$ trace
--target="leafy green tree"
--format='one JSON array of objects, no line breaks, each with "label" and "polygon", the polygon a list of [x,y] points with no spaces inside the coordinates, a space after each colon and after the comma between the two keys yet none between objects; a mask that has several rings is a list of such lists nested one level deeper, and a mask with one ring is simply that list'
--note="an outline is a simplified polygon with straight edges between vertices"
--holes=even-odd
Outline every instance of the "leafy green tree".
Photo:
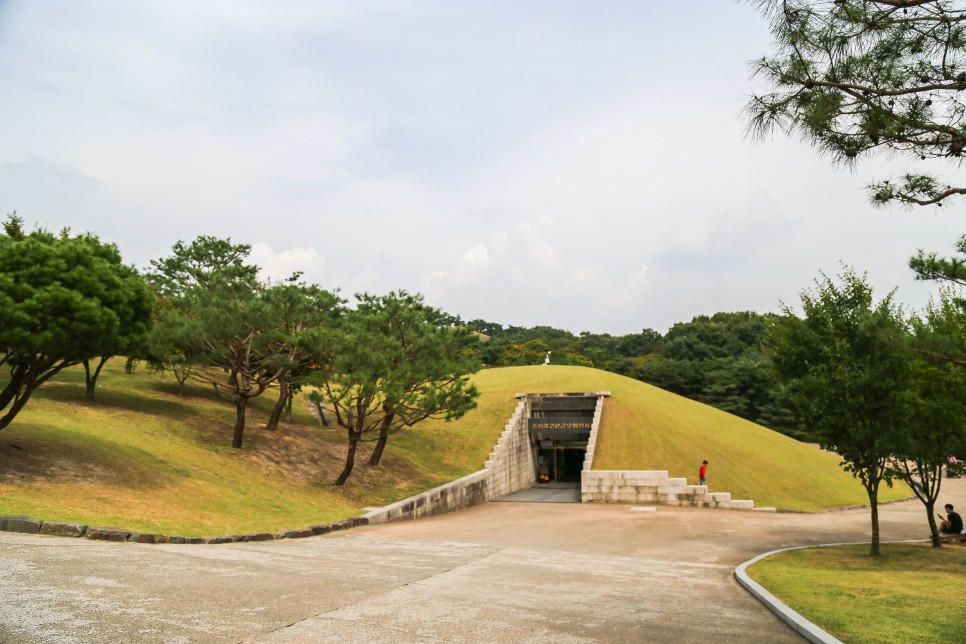
[{"label": "leafy green tree", "polygon": [[[775,52],[755,62],[755,74],[768,84],[769,91],[753,95],[746,107],[750,132],[763,137],[776,130],[797,134],[836,161],[852,164],[877,152],[892,153],[911,161],[942,159],[958,167],[966,145],[966,102],[963,98],[966,83],[966,11],[961,2],[942,0],[754,0],[770,22]],[[954,185],[930,173],[912,169],[896,180],[882,179],[869,185],[872,203],[937,204],[954,195],[966,194],[966,187]]]},{"label": "leafy green tree", "polygon": [[155,310],[154,324],[145,353],[146,359],[151,369],[156,372],[172,372],[178,384],[178,395],[183,396],[185,392],[185,385],[192,371],[192,361],[194,357],[187,352],[191,350],[191,344],[185,340],[190,336],[190,318],[170,300],[166,298],[159,298]]},{"label": "leafy green tree", "polygon": [[659,354],[663,351],[664,337],[654,329],[643,329],[641,333],[622,336],[618,339],[616,350],[619,355],[631,358],[653,354]]},{"label": "leafy green tree", "polygon": [[0,368],[7,372],[0,385],[0,430],[10,424],[38,387],[65,368],[99,356],[115,355],[143,339],[150,330],[153,298],[144,281],[133,268],[123,265],[117,247],[102,242],[90,234],[71,236],[66,229],[57,236],[41,229],[28,232],[23,229],[23,220],[14,213],[4,223],[0,243]]},{"label": "leafy green tree", "polygon": [[172,248],[170,256],[149,262],[152,268],[148,273],[151,282],[156,288],[159,296],[174,300],[228,286],[243,291],[253,290],[257,285],[258,267],[244,263],[252,249],[246,244],[232,244],[231,240],[201,235],[189,244],[179,240]]},{"label": "leafy green tree", "polygon": [[267,303],[278,317],[285,336],[289,337],[291,343],[289,356],[290,364],[282,369],[278,375],[279,396],[266,424],[268,430],[276,429],[284,410],[290,410],[294,392],[298,391],[315,366],[323,363],[329,358],[321,329],[332,324],[341,302],[338,296],[317,286],[299,281],[300,274],[296,274],[284,283],[272,285],[265,293]]},{"label": "leafy green tree", "polygon": [[474,349],[479,337],[468,328],[447,326],[439,311],[424,304],[422,296],[399,291],[383,296],[358,294],[356,309],[344,312],[338,324],[326,333],[332,357],[318,375],[322,394],[332,411],[337,424],[347,430],[348,446],[345,465],[335,484],[343,485],[353,471],[358,443],[374,440],[377,444],[369,463],[378,463],[389,435],[429,418],[457,419],[474,407],[478,392],[467,378],[481,366]]},{"label": "leafy green tree", "polygon": [[258,268],[244,263],[250,250],[248,245],[233,245],[230,241],[202,236],[187,245],[178,241],[170,257],[150,262],[155,271],[148,276],[166,302],[165,314],[156,321],[155,345],[159,355],[168,358],[178,356],[179,364],[191,364],[189,377],[212,387],[220,396],[234,404],[236,415],[232,444],[234,448],[242,448],[248,401],[262,394],[298,365],[299,346],[269,288],[257,281]]},{"label": "leafy green tree", "polygon": [[[939,329],[929,329],[929,325],[923,324],[918,325],[920,340],[913,350],[934,360],[946,361],[961,368],[966,366],[966,300],[956,288],[966,286],[966,235],[962,235],[956,245],[957,254],[947,258],[940,257],[936,252],[928,253],[921,249],[908,261],[918,280],[938,281],[946,287],[940,291],[941,304],[932,304],[927,311],[927,321],[932,325],[938,325]],[[959,453],[966,453],[966,443],[956,447]]]},{"label": "leafy green tree", "polygon": [[534,339],[519,343],[508,342],[501,344],[497,366],[522,366],[543,364],[550,349],[550,345],[542,339]]},{"label": "leafy green tree", "polygon": [[[942,472],[949,456],[966,442],[966,369],[947,360],[937,360],[931,357],[934,351],[918,352],[918,359],[913,362],[915,381],[913,412],[909,417],[910,425],[899,443],[894,460],[895,468],[924,505],[935,548],[941,544],[935,518],[935,510],[942,483]],[[953,300],[951,290],[942,292],[939,302],[932,301],[922,317],[914,317],[912,322],[915,332],[914,347],[941,345],[943,352],[949,352],[949,338],[954,337],[960,345],[966,336],[966,314]]]},{"label": "leafy green tree", "polygon": [[678,394],[715,407],[799,439],[811,439],[807,431],[802,430],[779,396],[780,386],[762,351],[769,316],[751,312],[721,312],[711,316],[701,315],[688,322],[675,324],[656,347],[661,353],[635,364],[629,375]]},{"label": "leafy green tree", "polygon": [[878,490],[883,482],[890,486],[894,475],[889,461],[902,444],[915,407],[916,396],[912,393],[915,380],[906,343],[909,333],[901,310],[892,302],[892,293],[877,304],[865,277],[847,268],[836,282],[824,275],[812,290],[803,291],[800,299],[805,318],[798,318],[787,305],[770,329],[771,357],[777,374],[786,384],[788,396],[800,418],[818,439],[822,447],[840,456],[842,467],[858,479],[866,491],[871,507],[871,555],[879,556]]},{"label": "leafy green tree", "polygon": [[[947,258],[941,257],[935,252],[927,252],[920,248],[917,255],[909,259],[909,266],[916,274],[916,278],[920,280],[929,280],[962,286],[966,286],[966,235],[962,235],[956,243],[956,254]],[[956,300],[960,306],[966,305],[963,300]]]},{"label": "leafy green tree", "polygon": [[193,298],[203,303],[206,294],[227,285],[253,292],[258,286],[258,267],[244,264],[251,249],[248,245],[231,243],[230,239],[224,240],[211,236],[199,236],[189,244],[180,240],[174,245],[170,256],[152,261],[146,277],[159,297],[155,312],[155,325],[148,344],[147,357],[153,368],[160,371],[171,371],[179,384],[179,394],[183,395],[185,383],[192,374],[193,361],[197,359],[191,339],[193,318],[188,309],[189,299]]}]

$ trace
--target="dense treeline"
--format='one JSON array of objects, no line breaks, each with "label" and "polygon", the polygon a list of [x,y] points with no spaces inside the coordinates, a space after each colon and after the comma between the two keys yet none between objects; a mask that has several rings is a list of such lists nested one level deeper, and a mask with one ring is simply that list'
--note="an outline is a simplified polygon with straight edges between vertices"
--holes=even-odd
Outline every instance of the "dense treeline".
[{"label": "dense treeline", "polygon": [[[189,244],[177,242],[169,256],[155,260],[143,274],[123,264],[115,247],[89,235],[52,234],[44,230],[25,231],[20,217],[9,216],[0,237],[0,363],[0,429],[11,422],[37,387],[67,365],[84,364],[90,400],[103,362],[115,355],[143,360],[174,375],[182,385],[189,378],[212,387],[236,408],[233,447],[242,447],[248,401],[268,391],[277,392],[277,401],[267,429],[273,430],[296,390],[309,387],[347,434],[348,454],[340,484],[351,474],[357,442],[377,442],[371,464],[377,465],[389,436],[426,418],[457,419],[473,407],[477,393],[467,378],[481,366],[513,366],[545,363],[590,366],[638,379],[804,440],[820,438],[818,417],[795,400],[792,381],[776,368],[775,329],[794,314],[718,313],[675,324],[663,335],[652,329],[621,336],[584,332],[577,334],[547,326],[524,328],[475,319],[467,322],[426,305],[421,296],[399,291],[383,296],[357,293],[352,307],[340,295],[303,282],[298,274],[279,284],[259,279],[260,268],[247,262],[250,246],[203,235]],[[904,347],[896,355],[917,354],[948,368],[966,367],[966,314],[959,293],[950,291],[920,317],[907,317],[888,340]],[[961,256],[947,259],[922,252],[909,263],[921,278],[962,286],[966,236],[956,248]],[[908,387],[900,393],[911,398],[937,398],[937,393]],[[955,454],[962,446],[958,437],[949,443]],[[918,374],[917,386],[928,384],[924,375]]]},{"label": "dense treeline", "polygon": [[621,336],[584,332],[577,334],[543,325],[529,328],[503,325],[478,319],[462,322],[458,317],[449,319],[455,325],[463,324],[487,337],[487,341],[480,348],[482,361],[489,366],[512,366],[542,364],[549,351],[552,364],[592,366],[635,378],[801,439],[810,439],[809,435],[781,401],[780,386],[764,353],[768,320],[774,316],[752,312],[721,312],[710,316],[704,315],[672,326],[664,336],[652,329]]}]

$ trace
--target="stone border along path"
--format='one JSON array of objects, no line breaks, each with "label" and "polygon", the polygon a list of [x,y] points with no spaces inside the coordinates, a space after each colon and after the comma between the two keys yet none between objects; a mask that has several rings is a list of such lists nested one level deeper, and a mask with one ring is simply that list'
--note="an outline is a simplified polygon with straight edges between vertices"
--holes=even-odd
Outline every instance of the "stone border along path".
[{"label": "stone border along path", "polygon": [[[661,506],[649,512],[631,511],[635,506],[612,504],[485,503],[462,511],[418,520],[363,526],[314,538],[197,546],[118,544],[0,531],[0,641],[10,644],[110,641],[304,643],[324,641],[381,643],[400,642],[683,642],[704,641],[792,643],[803,639],[736,582],[735,567],[766,550],[851,541],[867,543],[868,509],[819,514],[723,512],[700,508]],[[880,508],[883,542],[924,537],[925,513],[918,500]],[[944,482],[940,502],[966,506],[965,480]]]},{"label": "stone border along path", "polygon": [[[842,644],[842,642],[813,623],[783,602],[754,580],[747,573],[747,568],[755,563],[778,553],[802,549],[861,545],[868,546],[868,541],[858,542],[833,543],[783,548],[761,554],[739,565],[735,571],[735,577],[739,584],[760,601],[794,630],[807,640],[816,644]],[[931,543],[930,539],[897,540],[896,541],[880,542],[880,545],[911,543]]]},{"label": "stone border along path", "polygon": [[803,546],[788,548],[782,548],[761,554],[743,563],[737,567],[734,574],[738,583],[767,607],[794,630],[807,640],[816,644],[842,644],[841,641],[822,629],[780,600],[769,591],[751,578],[746,572],[747,568],[761,560],[778,553],[807,548],[820,547],[830,547],[844,545],[858,545],[856,542],[833,544],[822,544],[818,546]]},{"label": "stone border along path", "polygon": [[77,538],[82,537],[93,540],[116,542],[131,542],[145,544],[218,544],[242,542],[257,542],[317,536],[368,524],[369,520],[365,517],[355,517],[332,523],[312,525],[302,529],[285,531],[202,537],[169,536],[160,534],[144,533],[109,527],[93,527],[81,524],[48,521],[17,515],[0,516],[0,531]]}]

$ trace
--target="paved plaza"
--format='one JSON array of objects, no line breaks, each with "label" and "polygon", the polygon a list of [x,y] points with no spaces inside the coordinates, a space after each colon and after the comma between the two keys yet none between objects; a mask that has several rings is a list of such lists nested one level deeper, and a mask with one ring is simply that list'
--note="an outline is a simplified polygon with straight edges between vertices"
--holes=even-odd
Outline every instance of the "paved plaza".
[{"label": "paved plaza", "polygon": [[[655,512],[635,512],[629,504],[487,503],[467,510],[421,520],[365,527],[307,539],[213,545],[142,545],[0,532],[0,643],[75,642],[793,642],[802,640],[736,583],[732,573],[738,564],[764,551],[796,545],[868,540],[868,509],[815,514],[771,513],[661,506]],[[922,505],[914,501],[881,506],[882,540],[925,538],[927,531]],[[961,479],[945,482],[943,499],[966,508],[966,486]]]}]

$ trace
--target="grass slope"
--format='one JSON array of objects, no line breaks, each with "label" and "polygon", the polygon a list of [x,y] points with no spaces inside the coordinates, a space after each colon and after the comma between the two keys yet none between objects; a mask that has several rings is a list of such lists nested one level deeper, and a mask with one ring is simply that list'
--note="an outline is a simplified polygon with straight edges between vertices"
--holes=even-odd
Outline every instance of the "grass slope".
[{"label": "grass slope", "polygon": [[[759,504],[804,510],[864,503],[860,486],[838,468],[836,458],[751,423],[625,377],[583,367],[543,366],[483,370],[474,379],[482,393],[478,408],[458,422],[428,421],[392,437],[381,466],[366,467],[367,450],[363,449],[351,480],[341,489],[330,484],[342,467],[345,434],[337,428],[319,428],[308,414],[306,404],[297,404],[295,418],[276,432],[260,430],[271,404],[271,393],[253,402],[243,450],[230,449],[233,409],[204,389],[190,388],[186,397],[177,396],[173,382],[143,371],[124,375],[120,358],[105,366],[94,404],[84,401],[83,370],[71,369],[40,389],[14,424],[0,432],[0,513],[172,534],[199,535],[284,529],[361,514],[363,507],[383,505],[480,469],[516,404],[515,393],[610,390],[614,397],[607,399],[595,466],[599,469],[664,469],[693,481],[700,459],[710,459],[710,488],[753,499]],[[905,491],[886,491],[885,498],[906,496]]]},{"label": "grass slope", "polygon": [[[474,379],[482,393],[479,409],[455,424],[432,423],[420,431],[399,435],[394,448],[407,450],[414,455],[429,448],[428,440],[439,440],[435,449],[445,452],[444,462],[460,464],[454,475],[478,469],[491,450],[493,442],[514,408],[516,393],[550,393],[584,391],[610,391],[612,396],[606,400],[594,464],[594,469],[668,470],[672,477],[686,477],[690,483],[697,483],[697,469],[702,459],[710,460],[708,483],[711,491],[730,491],[734,498],[755,499],[756,505],[808,511],[865,504],[868,500],[858,481],[840,469],[837,457],[756,424],[630,378],[590,368],[552,365],[483,370]],[[910,497],[912,492],[902,485],[892,489],[884,488],[879,497],[883,501]]]}]

